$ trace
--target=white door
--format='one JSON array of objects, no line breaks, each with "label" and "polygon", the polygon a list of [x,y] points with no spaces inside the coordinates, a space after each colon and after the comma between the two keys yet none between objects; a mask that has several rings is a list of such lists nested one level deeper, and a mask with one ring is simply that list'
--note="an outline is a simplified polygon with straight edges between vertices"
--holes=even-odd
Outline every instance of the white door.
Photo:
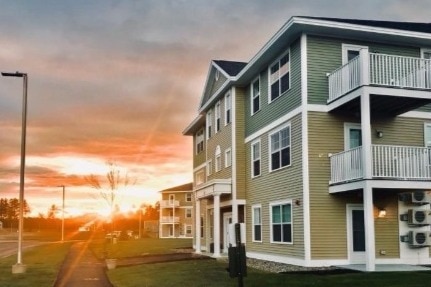
[{"label": "white door", "polygon": [[347,205],[347,222],[348,248],[349,260],[350,264],[361,264],[365,263],[365,254],[366,250],[365,241],[365,235],[364,212],[363,205],[357,204]]},{"label": "white door", "polygon": [[233,223],[232,222],[232,213],[230,212],[223,214],[223,227],[224,233],[223,240],[223,252],[227,254],[230,241],[229,243],[229,224]]}]

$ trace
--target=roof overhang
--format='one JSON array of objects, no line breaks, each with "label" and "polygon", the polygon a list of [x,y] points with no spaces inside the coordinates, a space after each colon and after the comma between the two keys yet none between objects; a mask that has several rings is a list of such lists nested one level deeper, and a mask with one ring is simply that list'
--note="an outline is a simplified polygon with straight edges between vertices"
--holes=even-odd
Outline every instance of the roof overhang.
[{"label": "roof overhang", "polygon": [[183,135],[193,136],[204,124],[205,122],[205,117],[203,114],[199,114],[185,129],[183,132]]}]

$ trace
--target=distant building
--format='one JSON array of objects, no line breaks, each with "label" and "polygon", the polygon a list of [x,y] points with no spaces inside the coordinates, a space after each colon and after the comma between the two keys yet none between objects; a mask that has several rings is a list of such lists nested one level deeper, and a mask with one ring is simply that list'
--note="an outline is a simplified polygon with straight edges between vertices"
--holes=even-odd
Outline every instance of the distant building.
[{"label": "distant building", "polygon": [[193,196],[193,187],[192,183],[185,184],[160,191],[162,198],[160,202],[159,234],[159,238],[192,238],[193,236]]}]

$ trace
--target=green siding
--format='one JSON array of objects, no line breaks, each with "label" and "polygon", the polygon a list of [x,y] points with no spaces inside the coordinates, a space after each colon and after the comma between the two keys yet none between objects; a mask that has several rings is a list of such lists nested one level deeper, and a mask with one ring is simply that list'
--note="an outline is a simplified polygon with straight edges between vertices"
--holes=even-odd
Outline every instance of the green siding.
[{"label": "green siding", "polygon": [[[245,132],[247,136],[264,127],[285,114],[301,105],[301,69],[300,42],[298,39],[290,46],[290,77],[291,85],[289,90],[272,102],[268,104],[268,69],[260,72],[261,104],[261,110],[252,116],[251,117],[250,87],[247,87],[247,93],[245,97],[245,113],[246,117],[245,122]],[[286,45],[286,52],[289,47]],[[271,63],[268,63],[268,67]],[[256,75],[257,78],[260,75]]]},{"label": "green siding", "polygon": [[[273,172],[269,172],[269,161],[268,134],[265,134],[260,137],[261,141],[261,177],[251,178],[251,153],[250,155],[251,146],[250,142],[246,144],[246,159],[247,195],[246,220],[247,224],[247,238],[252,238],[251,232],[252,232],[251,206],[255,204],[262,204],[262,243],[247,241],[247,250],[253,252],[263,252],[269,254],[280,254],[300,258],[304,258],[304,253],[303,204],[302,206],[303,198],[302,166],[301,125],[301,116],[299,115],[291,119],[291,166]],[[292,200],[293,224],[293,244],[284,244],[270,243],[270,208],[269,203],[281,200]],[[298,199],[299,205],[295,204]]]},{"label": "green siding", "polygon": [[236,88],[235,91],[236,95],[235,102],[236,109],[235,114],[236,116],[234,120],[236,125],[235,135],[236,139],[236,147],[235,145],[236,153],[236,158],[234,159],[236,162],[236,179],[237,199],[246,199],[246,172],[246,168],[244,164],[243,164],[246,160],[246,155],[245,151],[244,138],[245,130],[244,132],[245,125],[244,121],[245,117],[244,104],[244,99],[246,91],[244,88]]}]

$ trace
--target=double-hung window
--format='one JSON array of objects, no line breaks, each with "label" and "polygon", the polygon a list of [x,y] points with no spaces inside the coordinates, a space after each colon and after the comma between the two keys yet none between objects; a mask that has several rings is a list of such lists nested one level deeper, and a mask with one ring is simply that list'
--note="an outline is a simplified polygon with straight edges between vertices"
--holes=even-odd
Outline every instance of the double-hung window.
[{"label": "double-hung window", "polygon": [[290,133],[291,135],[290,125],[288,125],[271,134],[269,138],[270,142],[270,171],[278,170],[279,169],[291,165],[291,148]]},{"label": "double-hung window", "polygon": [[270,204],[271,222],[271,242],[278,243],[292,243],[292,205],[290,201],[289,202],[275,203]]},{"label": "double-hung window", "polygon": [[215,154],[215,170],[216,172],[220,171],[222,166],[221,159],[221,151],[220,146],[217,146]]},{"label": "double-hung window", "polygon": [[227,125],[231,123],[232,103],[231,94],[229,93],[228,92],[225,96],[225,125]]},{"label": "double-hung window", "polygon": [[204,130],[202,129],[196,133],[196,154],[198,154],[202,152],[204,148]]},{"label": "double-hung window", "polygon": [[208,160],[206,166],[207,172],[207,176],[210,176],[212,173],[213,169],[212,164],[212,160],[210,160],[212,159]]},{"label": "double-hung window", "polygon": [[215,131],[216,133],[220,131],[221,127],[221,105],[220,101],[218,101],[215,107],[215,123],[216,127]]},{"label": "double-hung window", "polygon": [[207,113],[206,123],[207,127],[207,139],[211,138],[212,134],[212,113],[210,109]]},{"label": "double-hung window", "polygon": [[192,200],[192,193],[186,193],[186,202],[191,202]]},{"label": "double-hung window", "polygon": [[191,218],[192,216],[192,209],[191,208],[187,208],[186,210],[185,208],[185,218]]},{"label": "double-hung window", "polygon": [[232,155],[231,148],[225,150],[225,167],[230,167],[232,163]]},{"label": "double-hung window", "polygon": [[252,221],[253,229],[252,240],[257,242],[261,242],[262,240],[262,227],[261,210],[261,206],[259,205],[253,205],[252,208]]},{"label": "double-hung window", "polygon": [[251,148],[251,168],[252,172],[251,176],[254,177],[259,176],[261,173],[261,147],[260,140],[259,140],[252,143]]},{"label": "double-hung window", "polygon": [[270,95],[270,102],[276,99],[280,96],[290,88],[290,64],[289,53],[286,53],[274,63],[270,66],[269,73]]},{"label": "double-hung window", "polygon": [[260,110],[260,79],[258,78],[252,83],[251,90],[251,116]]}]

